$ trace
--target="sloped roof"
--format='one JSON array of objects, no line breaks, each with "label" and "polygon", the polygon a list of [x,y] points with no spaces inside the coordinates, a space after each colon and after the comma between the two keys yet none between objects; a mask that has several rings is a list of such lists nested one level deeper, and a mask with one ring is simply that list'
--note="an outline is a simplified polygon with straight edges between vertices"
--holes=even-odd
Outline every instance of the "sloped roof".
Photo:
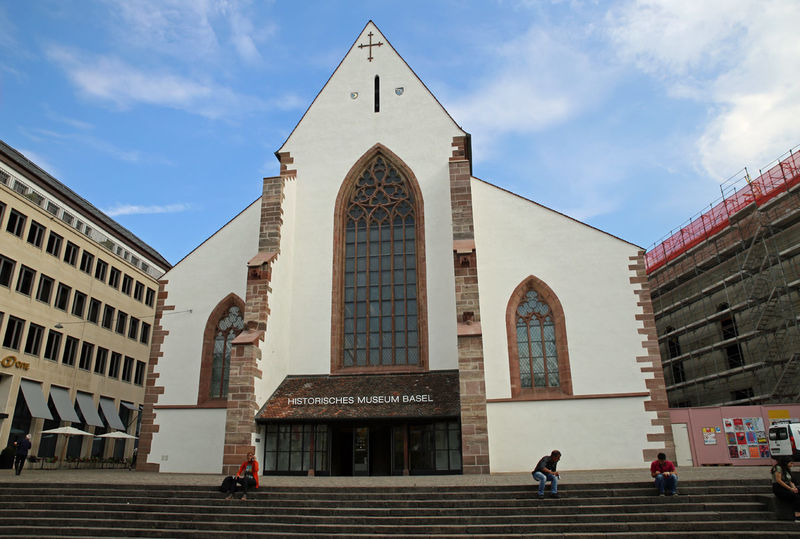
[{"label": "sloped roof", "polygon": [[0,139],[0,152],[8,158],[17,166],[29,174],[30,179],[40,185],[45,189],[80,211],[85,216],[116,236],[141,254],[160,266],[166,271],[172,267],[167,260],[150,246],[127,229],[108,216],[85,199],[49,174],[12,147]]}]

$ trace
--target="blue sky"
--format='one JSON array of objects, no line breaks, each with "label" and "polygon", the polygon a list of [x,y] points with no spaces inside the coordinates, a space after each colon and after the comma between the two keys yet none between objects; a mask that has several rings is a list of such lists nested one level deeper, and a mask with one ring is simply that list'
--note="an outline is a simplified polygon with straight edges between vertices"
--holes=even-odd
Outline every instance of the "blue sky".
[{"label": "blue sky", "polygon": [[461,126],[473,135],[474,175],[646,248],[720,197],[720,183],[747,168],[752,174],[800,143],[800,38],[800,3],[795,0],[691,0],[590,2],[578,1],[282,1],[144,0],[140,1],[0,0],[0,137],[122,224],[175,263],[260,195],[261,177],[277,175],[279,167],[274,155],[370,18]]}]

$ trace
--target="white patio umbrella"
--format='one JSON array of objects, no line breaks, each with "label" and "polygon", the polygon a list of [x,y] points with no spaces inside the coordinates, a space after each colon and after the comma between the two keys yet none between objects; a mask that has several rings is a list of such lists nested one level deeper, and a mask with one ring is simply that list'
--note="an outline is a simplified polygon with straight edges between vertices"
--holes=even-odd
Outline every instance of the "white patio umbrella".
[{"label": "white patio umbrella", "polygon": [[114,431],[100,435],[96,436],[102,438],[127,439],[136,439],[137,437],[128,433],[119,431]]},{"label": "white patio umbrella", "polygon": [[64,445],[61,456],[61,461],[65,460],[64,459],[64,455],[66,451],[68,443],[69,437],[72,435],[89,436],[93,436],[93,434],[70,426],[64,426],[56,428],[41,431],[42,434],[63,434],[67,436],[67,441]]},{"label": "white patio umbrella", "polygon": [[41,431],[42,434],[55,434],[76,435],[93,436],[93,434],[70,426],[63,426],[57,428],[45,430]]}]

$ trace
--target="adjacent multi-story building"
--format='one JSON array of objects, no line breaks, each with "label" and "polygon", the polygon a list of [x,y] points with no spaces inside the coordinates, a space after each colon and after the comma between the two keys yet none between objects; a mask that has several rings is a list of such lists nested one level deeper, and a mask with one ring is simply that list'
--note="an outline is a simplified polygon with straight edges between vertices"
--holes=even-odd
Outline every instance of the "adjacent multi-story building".
[{"label": "adjacent multi-story building", "polygon": [[784,403],[800,401],[800,338],[798,329],[800,308],[800,154],[791,152],[752,181],[747,173],[723,191],[723,200],[647,252],[646,260],[670,407]]},{"label": "adjacent multi-story building", "polygon": [[[171,265],[152,248],[5,143],[0,140],[0,442],[5,446],[29,432],[32,436],[33,454],[42,457],[129,457],[135,444],[134,438],[109,439],[98,436],[116,430],[136,435],[143,397],[156,302],[157,280]],[[41,433],[62,426],[74,426],[95,436],[70,436]]]}]

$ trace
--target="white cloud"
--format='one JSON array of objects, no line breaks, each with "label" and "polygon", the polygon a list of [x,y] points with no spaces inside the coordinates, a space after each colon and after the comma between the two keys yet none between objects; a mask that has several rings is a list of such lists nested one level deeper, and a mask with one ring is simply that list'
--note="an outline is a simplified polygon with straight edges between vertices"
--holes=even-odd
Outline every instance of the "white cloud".
[{"label": "white cloud", "polygon": [[512,133],[529,133],[543,130],[568,120],[596,101],[608,88],[607,73],[574,43],[575,36],[566,34],[558,29],[533,26],[526,34],[503,45],[495,50],[490,62],[498,64],[497,69],[491,69],[466,97],[456,99],[447,107],[468,131],[481,133],[483,137]]},{"label": "white cloud", "polygon": [[138,103],[168,107],[193,113],[214,119],[240,114],[247,111],[260,110],[265,108],[264,102],[257,98],[238,94],[229,88],[217,85],[213,82],[199,81],[176,75],[164,70],[149,71],[130,65],[118,58],[109,56],[88,56],[66,47],[52,46],[47,51],[48,57],[63,69],[73,84],[83,93],[89,97],[112,103],[122,108],[126,108]]},{"label": "white cloud", "polygon": [[695,143],[698,164],[712,177],[724,179],[744,165],[762,166],[800,142],[800,80],[796,69],[800,62],[800,41],[797,28],[800,23],[800,3],[792,0],[707,1],[683,0],[641,0],[628,3],[608,13],[609,35],[623,57],[665,83],[671,96],[696,100],[708,107],[709,117]]},{"label": "white cloud", "polygon": [[191,208],[191,204],[181,203],[175,203],[177,204],[142,206],[143,205],[120,204],[109,209],[103,210],[108,216],[113,217],[124,215],[160,214],[169,213],[177,213],[186,211]]}]

